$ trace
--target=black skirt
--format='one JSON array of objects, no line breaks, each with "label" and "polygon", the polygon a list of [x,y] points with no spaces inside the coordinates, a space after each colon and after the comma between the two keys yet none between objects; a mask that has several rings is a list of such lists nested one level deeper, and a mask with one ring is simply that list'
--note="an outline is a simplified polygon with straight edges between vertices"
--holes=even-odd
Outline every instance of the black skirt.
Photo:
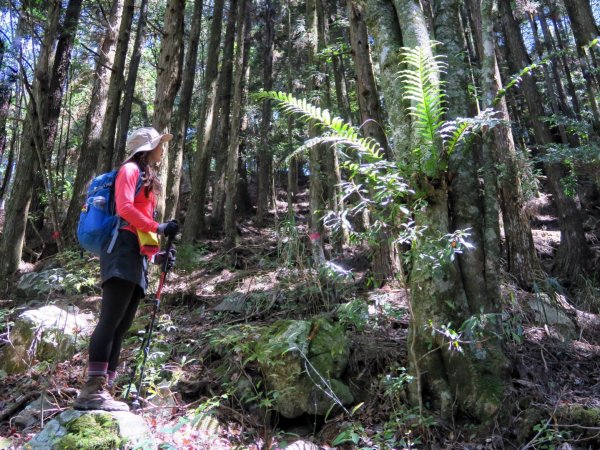
[{"label": "black skirt", "polygon": [[107,243],[100,256],[101,274],[101,281],[102,285],[110,279],[115,277],[129,281],[138,285],[141,289],[144,297],[148,285],[147,276],[147,258],[141,254],[137,236],[128,230],[120,230],[111,253],[106,252],[109,243]]}]

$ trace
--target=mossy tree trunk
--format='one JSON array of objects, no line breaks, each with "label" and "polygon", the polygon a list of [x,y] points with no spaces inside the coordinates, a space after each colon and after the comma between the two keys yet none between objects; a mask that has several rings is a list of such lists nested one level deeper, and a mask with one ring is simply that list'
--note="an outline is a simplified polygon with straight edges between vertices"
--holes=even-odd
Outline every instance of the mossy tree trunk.
[{"label": "mossy tree trunk", "polygon": [[[498,257],[498,252],[488,246],[499,247],[498,224],[498,211],[491,207],[495,202],[495,186],[482,190],[473,184],[479,179],[472,174],[478,169],[473,149],[465,147],[457,150],[453,160],[449,162],[450,172],[441,167],[434,177],[416,172],[412,177],[412,186],[425,202],[415,213],[415,226],[424,231],[412,245],[412,265],[409,276],[412,315],[408,339],[410,368],[417,380],[410,390],[411,401],[422,406],[427,404],[447,419],[461,412],[483,421],[488,420],[500,407],[504,392],[507,366],[500,342],[493,333],[497,327],[499,287],[488,254]],[[451,1],[439,1],[434,4],[436,35],[444,36],[449,47],[437,50],[452,55],[446,77],[452,83],[459,83],[450,95],[448,118],[466,114],[469,109],[465,83],[468,69],[458,55],[464,55],[463,31],[458,29],[458,3]],[[421,48],[424,54],[431,54],[430,35],[426,19],[417,3],[410,0],[399,0],[386,5],[387,11],[395,11],[396,23],[388,16],[371,21],[378,26],[377,35],[385,37],[379,42],[382,50],[387,43],[401,40],[404,46]],[[399,98],[388,110],[392,128],[402,126],[405,131],[403,142],[392,141],[406,150],[419,144],[419,136],[413,124],[407,124],[402,102]],[[482,317],[486,339],[464,334],[460,352],[453,350],[443,329],[448,324],[457,331],[465,321]],[[473,227],[468,240],[477,246],[473,251],[468,249],[458,258],[450,259],[441,255],[452,253],[454,242],[449,235],[467,223]],[[391,64],[382,75],[382,85],[392,82],[385,77],[396,76]],[[393,150],[398,157],[410,161],[413,155]],[[452,177],[452,191],[450,195],[449,173]],[[388,57],[394,54],[380,51]],[[438,82],[435,75],[430,82]],[[494,178],[485,181],[494,184]]]}]

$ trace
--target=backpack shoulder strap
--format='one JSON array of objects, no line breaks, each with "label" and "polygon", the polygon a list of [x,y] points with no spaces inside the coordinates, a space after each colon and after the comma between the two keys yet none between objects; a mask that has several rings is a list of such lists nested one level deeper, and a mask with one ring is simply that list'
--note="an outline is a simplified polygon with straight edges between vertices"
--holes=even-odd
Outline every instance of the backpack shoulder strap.
[{"label": "backpack shoulder strap", "polygon": [[[116,213],[116,203],[114,206],[115,210],[115,214],[117,218],[114,228],[112,232],[112,236],[111,240],[107,249],[107,253],[111,253],[113,249],[117,239],[119,230],[124,224],[125,221]],[[134,197],[137,197],[143,185],[143,177],[144,173],[138,165],[139,172]],[[112,187],[113,192],[112,199],[115,203],[114,193],[116,182],[116,175],[115,180]]]}]

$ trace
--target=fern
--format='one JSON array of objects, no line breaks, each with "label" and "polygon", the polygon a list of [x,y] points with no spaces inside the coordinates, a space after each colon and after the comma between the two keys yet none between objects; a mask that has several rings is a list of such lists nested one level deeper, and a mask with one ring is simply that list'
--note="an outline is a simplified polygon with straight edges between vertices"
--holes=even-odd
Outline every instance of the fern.
[{"label": "fern", "polygon": [[442,84],[439,80],[439,74],[444,71],[447,66],[441,56],[432,56],[425,53],[421,47],[409,48],[403,47],[401,51],[401,61],[405,64],[405,68],[399,72],[403,99],[410,102],[408,109],[409,115],[413,118],[417,139],[413,152],[416,158],[416,169],[423,172],[430,177],[437,177],[446,168],[442,162],[443,150],[441,146],[439,131],[443,124],[446,111],[444,104],[445,95],[442,89]]},{"label": "fern", "polygon": [[274,101],[279,109],[287,115],[297,116],[301,120],[320,129],[321,135],[307,141],[291,155],[288,159],[308,149],[321,144],[342,145],[357,152],[363,158],[368,161],[377,161],[382,159],[383,150],[377,141],[371,138],[364,138],[359,135],[359,131],[339,117],[332,116],[329,110],[320,108],[311,104],[304,99],[297,99],[291,94],[273,91],[261,91],[254,95],[258,101],[269,100]]}]

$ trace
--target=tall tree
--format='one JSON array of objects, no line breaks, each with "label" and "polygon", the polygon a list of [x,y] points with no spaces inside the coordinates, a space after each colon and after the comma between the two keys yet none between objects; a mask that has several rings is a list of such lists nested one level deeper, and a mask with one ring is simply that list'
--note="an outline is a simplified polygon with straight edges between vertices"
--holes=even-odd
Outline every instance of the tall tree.
[{"label": "tall tree", "polygon": [[[596,98],[596,90],[594,86],[594,76],[590,66],[587,55],[587,47],[593,39],[597,38],[600,33],[594,19],[593,12],[589,0],[564,0],[564,4],[567,10],[571,24],[571,29],[575,38],[576,47],[586,84],[587,98],[594,117],[593,123],[597,134],[600,134],[600,112]],[[593,58],[595,50],[590,50]]]},{"label": "tall tree", "polygon": [[385,125],[372,66],[369,40],[366,23],[365,0],[349,0],[347,4],[351,45],[357,81],[356,87],[363,134],[367,137],[374,139],[381,145],[387,159],[392,159],[385,132]]},{"label": "tall tree", "polygon": [[[321,146],[312,146],[309,151],[309,163],[310,177],[309,196],[310,216],[309,223],[312,257],[315,265],[321,265],[325,260],[323,245],[323,237],[324,229],[322,220],[324,212],[323,185],[323,167],[321,159]],[[317,0],[308,0],[306,3],[306,17],[305,15],[307,38],[307,67],[314,73],[317,64],[318,42],[318,33]],[[317,82],[314,75],[310,74],[307,90],[311,95],[317,88]],[[312,137],[316,135],[316,130],[311,126],[308,133]]]},{"label": "tall tree", "polygon": [[115,144],[113,160],[113,164],[117,165],[125,158],[127,137],[129,130],[129,126],[134,95],[145,38],[148,9],[148,0],[141,0],[138,15],[136,34],[128,69],[127,77],[124,88],[122,104],[119,116],[118,132]]},{"label": "tall tree", "polygon": [[67,242],[73,242],[75,238],[76,227],[85,193],[86,185],[96,170],[100,151],[102,127],[106,111],[108,86],[110,75],[110,71],[114,61],[116,40],[123,10],[123,0],[114,0],[107,23],[105,24],[106,30],[101,36],[98,46],[99,50],[94,75],[94,84],[92,90],[89,109],[86,117],[76,176],[73,186],[73,191],[71,199],[63,226],[63,233]]},{"label": "tall tree", "polygon": [[101,149],[98,158],[97,172],[100,173],[110,170],[113,164],[114,154],[115,138],[122,93],[124,88],[124,75],[127,52],[129,45],[131,31],[131,27],[134,14],[135,0],[124,0],[123,11],[117,39],[114,61],[112,68],[107,95],[107,105],[102,127],[100,142]]},{"label": "tall tree", "polygon": [[197,133],[197,147],[192,170],[192,186],[190,198],[193,199],[188,205],[183,233],[184,241],[190,243],[197,238],[205,231],[205,212],[206,192],[208,181],[209,166],[211,146],[210,140],[213,136],[213,128],[215,124],[215,109],[217,105],[219,52],[220,48],[224,0],[215,0],[214,4],[206,62],[206,70],[204,76],[203,94],[204,98],[198,118],[196,129]]},{"label": "tall tree", "polygon": [[235,216],[236,194],[238,190],[238,176],[239,138],[242,116],[244,109],[243,103],[244,77],[244,66],[243,62],[245,49],[244,29],[246,24],[247,6],[246,0],[239,0],[238,7],[236,30],[236,49],[235,58],[233,63],[235,72],[234,85],[233,106],[231,122],[231,129],[228,149],[227,170],[227,192],[225,204],[225,247],[230,249],[236,245],[237,231]]},{"label": "tall tree", "polygon": [[[167,5],[163,33],[161,41],[161,48],[158,60],[156,90],[154,105],[153,127],[160,133],[168,132],[176,96],[181,85],[184,54],[183,42],[184,26],[185,0],[169,0]],[[162,222],[165,210],[165,201],[166,185],[170,157],[168,152],[164,152],[161,163],[160,178],[163,182],[162,193],[157,202],[157,220]]]},{"label": "tall tree", "polygon": [[218,104],[215,114],[218,118],[211,132],[214,136],[209,139],[212,145],[211,152],[214,156],[215,174],[212,192],[212,208],[210,220],[211,231],[216,234],[220,234],[224,227],[225,204],[227,193],[227,176],[228,152],[224,149],[228,149],[231,129],[231,105],[234,88],[233,83],[233,67],[237,13],[237,0],[230,3],[223,45],[222,65],[218,77]]},{"label": "tall tree", "polygon": [[181,175],[183,163],[183,157],[187,134],[197,62],[202,19],[203,0],[195,0],[191,23],[188,48],[185,56],[185,60],[180,97],[181,99],[175,116],[173,133],[174,137],[172,144],[172,156],[169,160],[169,169],[168,173],[165,217],[176,217],[179,203]]},{"label": "tall tree", "polygon": [[[58,30],[61,7],[60,1],[56,0],[48,3],[46,26],[34,72],[34,77],[31,85],[26,84],[29,97],[29,102],[26,119],[24,123],[25,129],[15,175],[20,183],[14,183],[6,210],[5,222],[12,225],[4,228],[0,245],[0,275],[5,279],[18,269],[23,249],[26,227],[32,195],[32,188],[39,162],[35,149],[35,145],[42,147],[40,128],[42,105],[46,98],[49,82],[49,63],[52,49]],[[20,62],[22,75],[25,75],[25,70],[22,62]]]},{"label": "tall tree", "polygon": [[[262,107],[262,111],[260,131],[260,147],[257,160],[258,183],[257,202],[256,221],[259,226],[263,225],[265,216],[268,209],[269,195],[272,183],[272,156],[271,147],[268,140],[271,121],[272,109],[270,101],[264,101]],[[273,84],[273,61],[275,25],[274,21],[275,17],[275,9],[270,0],[267,0],[264,5],[263,50],[262,58],[263,66],[263,89],[271,92]]]},{"label": "tall tree", "polygon": [[[562,187],[563,169],[560,162],[550,161],[544,165],[548,180],[548,185],[558,217],[559,226],[561,230],[561,242],[556,260],[556,272],[566,279],[574,279],[586,269],[589,250],[582,225],[581,213],[578,209],[574,200],[566,195]],[[539,92],[534,79],[529,76],[523,76],[520,87],[526,100],[529,113],[529,119],[532,125],[536,143],[539,145],[538,150],[543,156],[548,145],[561,141],[558,133],[553,133],[543,119],[545,115],[543,98]],[[508,63],[513,73],[518,72],[531,63],[518,24],[515,20],[509,0],[499,0],[501,15],[507,43],[507,50],[509,54]]]}]

